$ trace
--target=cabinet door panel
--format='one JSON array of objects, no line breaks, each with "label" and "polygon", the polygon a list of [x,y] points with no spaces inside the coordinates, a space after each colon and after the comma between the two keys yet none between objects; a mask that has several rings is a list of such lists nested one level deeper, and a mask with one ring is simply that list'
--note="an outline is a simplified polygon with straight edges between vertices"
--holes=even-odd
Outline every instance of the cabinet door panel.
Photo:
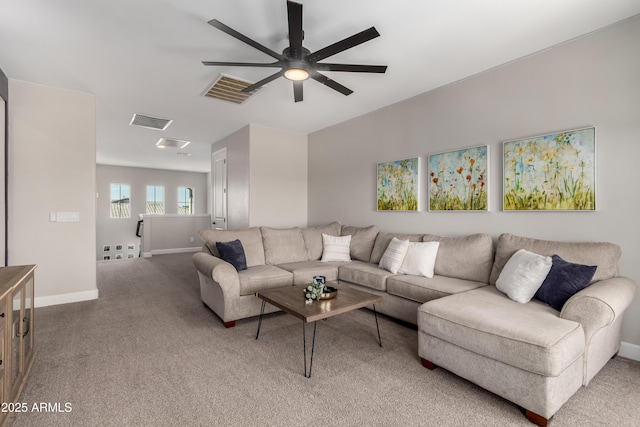
[{"label": "cabinet door panel", "polygon": [[26,284],[24,290],[25,299],[24,304],[23,326],[22,337],[23,335],[24,346],[23,363],[27,363],[33,350],[33,330],[34,312],[33,308],[34,300],[34,281],[32,276]]},{"label": "cabinet door panel", "polygon": [[10,378],[11,394],[13,397],[17,392],[20,382],[20,375],[22,371],[23,356],[22,345],[22,315],[21,317],[22,310],[23,296],[24,294],[22,287],[13,294],[12,301],[11,348],[11,374]]}]

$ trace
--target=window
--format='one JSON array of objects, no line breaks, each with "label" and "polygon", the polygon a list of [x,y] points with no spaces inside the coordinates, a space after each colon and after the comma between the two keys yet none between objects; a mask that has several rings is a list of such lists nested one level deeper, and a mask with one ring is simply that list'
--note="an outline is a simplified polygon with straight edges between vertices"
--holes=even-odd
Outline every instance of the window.
[{"label": "window", "polygon": [[111,184],[111,192],[110,215],[111,218],[130,218],[130,186],[126,184]]},{"label": "window", "polygon": [[146,186],[146,214],[165,214],[164,191],[164,186]]},{"label": "window", "polygon": [[188,187],[178,187],[178,214],[193,215],[193,189]]}]

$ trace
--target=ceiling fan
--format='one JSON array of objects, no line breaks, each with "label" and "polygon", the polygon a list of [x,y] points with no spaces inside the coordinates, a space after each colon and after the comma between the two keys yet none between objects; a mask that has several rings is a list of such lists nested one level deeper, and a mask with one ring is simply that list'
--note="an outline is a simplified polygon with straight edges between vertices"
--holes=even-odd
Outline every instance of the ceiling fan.
[{"label": "ceiling fan", "polygon": [[293,81],[294,97],[295,102],[303,101],[303,81],[309,78],[313,79],[345,95],[350,95],[353,91],[324,75],[320,71],[358,72],[367,73],[385,73],[387,66],[326,63],[318,62],[324,59],[373,39],[380,35],[374,26],[312,53],[302,45],[304,37],[304,32],[302,26],[302,4],[287,0],[289,46],[280,54],[264,46],[215,19],[208,22],[212,26],[278,60],[270,63],[223,62],[215,61],[201,61],[206,66],[236,66],[281,68],[279,71],[245,88],[241,92],[250,92],[282,76]]}]

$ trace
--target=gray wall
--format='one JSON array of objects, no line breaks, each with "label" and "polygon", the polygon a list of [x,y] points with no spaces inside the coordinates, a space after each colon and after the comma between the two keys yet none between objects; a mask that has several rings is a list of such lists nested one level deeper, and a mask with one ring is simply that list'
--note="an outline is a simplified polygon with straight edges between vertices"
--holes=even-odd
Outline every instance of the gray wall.
[{"label": "gray wall", "polygon": [[[97,298],[95,251],[95,133],[95,96],[88,94],[9,79],[9,90],[11,97],[9,116],[9,265],[38,264],[35,274],[35,302],[37,306],[50,305]],[[79,222],[51,222],[49,215],[53,212],[75,212],[79,214]]]},{"label": "gray wall", "polygon": [[[146,205],[146,185],[152,185],[165,186],[165,214],[177,214],[177,193],[178,187],[190,187],[194,189],[194,214],[205,214],[208,210],[207,191],[207,178],[208,174],[204,173],[103,165],[97,165],[97,240],[96,245],[97,259],[102,261],[104,254],[103,245],[111,245],[111,256],[114,260],[116,243],[124,245],[124,249],[121,253],[126,257],[128,253],[133,253],[137,257],[139,253],[140,238],[135,236],[138,214],[144,214]],[[110,183],[129,184],[131,187],[131,218],[110,218]],[[133,251],[126,249],[128,244],[132,244],[136,247]]]},{"label": "gray wall", "polygon": [[307,220],[307,159],[308,155],[306,134],[251,124],[250,167],[250,226],[288,227],[295,226],[306,226]]},{"label": "gray wall", "polygon": [[212,145],[212,153],[227,147],[227,229],[249,228],[249,225],[250,157],[250,125],[248,125]]},{"label": "gray wall", "polygon": [[[505,232],[545,239],[586,241],[610,241],[622,245],[620,273],[640,282],[640,226],[638,219],[640,200],[636,193],[640,150],[640,16],[582,38],[562,45],[335,126],[314,133],[309,136],[309,187],[308,223],[314,225],[336,220],[352,225],[378,224],[382,230],[426,232],[447,235],[487,232],[496,237]],[[587,126],[597,127],[597,212],[528,212],[522,213],[502,212],[502,141]],[[443,213],[427,212],[426,155],[481,144],[490,144],[490,213]],[[420,213],[376,212],[376,162],[413,157],[422,157],[421,208]],[[627,352],[633,352],[640,361],[640,298],[637,298],[625,315],[623,333]]]},{"label": "gray wall", "polygon": [[260,226],[278,227],[305,226],[307,219],[307,135],[295,132],[277,129],[254,124],[250,124],[217,142],[212,145],[212,153],[227,147],[227,228],[232,229]]},{"label": "gray wall", "polygon": [[144,215],[144,220],[142,229],[141,254],[144,257],[150,257],[155,255],[184,252],[196,252],[201,250],[203,243],[202,239],[198,235],[198,231],[211,228],[211,216],[207,214],[181,215],[172,214],[167,214],[163,215]]}]

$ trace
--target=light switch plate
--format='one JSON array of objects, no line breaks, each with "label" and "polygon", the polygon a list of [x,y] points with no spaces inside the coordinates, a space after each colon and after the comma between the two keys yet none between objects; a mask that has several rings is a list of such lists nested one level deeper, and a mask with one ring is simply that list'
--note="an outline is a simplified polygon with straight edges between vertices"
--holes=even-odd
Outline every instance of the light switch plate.
[{"label": "light switch plate", "polygon": [[80,218],[79,217],[79,212],[57,212],[57,222],[78,222]]}]

